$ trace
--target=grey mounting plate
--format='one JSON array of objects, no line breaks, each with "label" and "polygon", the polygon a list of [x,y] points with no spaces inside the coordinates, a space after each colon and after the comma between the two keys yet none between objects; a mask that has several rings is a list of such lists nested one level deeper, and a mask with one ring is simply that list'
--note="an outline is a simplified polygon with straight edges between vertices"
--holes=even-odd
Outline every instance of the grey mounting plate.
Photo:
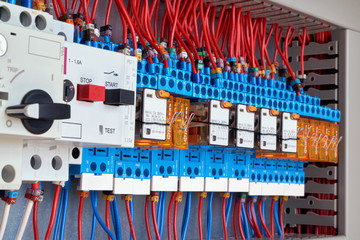
[{"label": "grey mounting plate", "polygon": [[285,202],[285,208],[296,209],[311,209],[326,210],[330,210],[337,211],[337,199],[333,200],[329,200],[319,199],[315,197],[311,196],[307,196],[309,197],[300,198],[290,197],[288,201]]},{"label": "grey mounting plate", "polygon": [[305,176],[307,178],[325,178],[329,180],[337,180],[337,167],[335,166],[330,166],[323,168],[321,168],[311,164],[308,165],[308,166],[304,168]]}]

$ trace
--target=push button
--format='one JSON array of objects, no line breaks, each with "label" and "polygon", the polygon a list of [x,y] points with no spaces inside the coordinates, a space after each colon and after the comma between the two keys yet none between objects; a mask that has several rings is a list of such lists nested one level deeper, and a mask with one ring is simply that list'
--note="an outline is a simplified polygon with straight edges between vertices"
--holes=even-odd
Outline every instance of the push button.
[{"label": "push button", "polygon": [[96,102],[99,101],[105,101],[105,88],[104,86],[100,86],[89,84],[78,84],[77,87],[77,100],[82,101]]},{"label": "push button", "polygon": [[134,91],[127,90],[123,89],[106,89],[105,94],[105,99],[104,104],[117,106],[124,105],[134,105]]}]

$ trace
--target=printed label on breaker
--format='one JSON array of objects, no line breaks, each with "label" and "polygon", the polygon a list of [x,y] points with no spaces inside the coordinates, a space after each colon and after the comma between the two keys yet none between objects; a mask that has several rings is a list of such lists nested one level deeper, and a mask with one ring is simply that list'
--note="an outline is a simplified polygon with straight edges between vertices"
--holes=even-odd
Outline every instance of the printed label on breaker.
[{"label": "printed label on breaker", "polygon": [[216,145],[227,146],[228,144],[228,134],[229,130],[228,126],[224,126],[211,124],[209,126],[210,137],[209,135],[209,143],[212,145]]},{"label": "printed label on breaker", "polygon": [[210,107],[209,105],[210,111],[209,111],[210,113],[209,122],[212,123],[224,125],[229,125],[229,116],[230,110],[227,108],[225,108],[221,107],[221,102],[217,100],[211,100],[210,103]]},{"label": "printed label on breaker", "polygon": [[252,131],[254,131],[255,125],[255,113],[253,112],[248,112],[247,110],[247,106],[245,105],[238,104],[237,109],[237,129]]},{"label": "printed label on breaker", "polygon": [[271,150],[275,151],[276,149],[276,136],[274,135],[261,135],[260,138],[260,149],[263,150]]},{"label": "printed label on breaker", "polygon": [[261,109],[260,116],[260,133],[263,134],[276,134],[277,132],[277,116],[272,116],[269,109]]},{"label": "printed label on breaker", "polygon": [[236,145],[237,147],[250,148],[254,148],[254,132],[250,132],[246,131],[237,130],[236,137]]}]

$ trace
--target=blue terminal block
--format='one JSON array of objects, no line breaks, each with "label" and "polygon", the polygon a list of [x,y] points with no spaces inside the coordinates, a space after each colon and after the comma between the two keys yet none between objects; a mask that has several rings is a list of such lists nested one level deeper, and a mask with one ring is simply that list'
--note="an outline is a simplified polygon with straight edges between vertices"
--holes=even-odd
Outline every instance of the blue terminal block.
[{"label": "blue terminal block", "polygon": [[228,186],[228,178],[227,174],[228,164],[228,157],[226,152],[221,149],[215,150],[205,150],[205,186],[204,190],[207,192],[227,192]]},{"label": "blue terminal block", "polygon": [[255,157],[254,156],[250,165],[250,171],[249,176],[250,174],[249,182],[250,180],[249,187],[250,185],[249,194],[251,196],[255,196],[262,195],[262,190],[264,182],[264,179],[267,179],[267,175],[265,167],[265,162],[263,159],[259,159]]},{"label": "blue terminal block", "polygon": [[69,171],[70,175],[81,178],[79,189],[83,191],[94,190],[104,190],[109,191],[113,190],[114,161],[115,152],[115,148],[83,148],[82,153],[82,159],[81,164],[70,165]]},{"label": "blue terminal block", "polygon": [[249,164],[251,160],[251,155],[244,153],[236,152],[232,152],[228,154],[228,192],[248,192],[249,190]]},{"label": "blue terminal block", "polygon": [[163,150],[150,150],[152,155],[151,158],[151,191],[178,191],[178,183],[179,163],[180,155],[179,150],[173,149],[167,149]]},{"label": "blue terminal block", "polygon": [[204,192],[205,163],[205,152],[201,150],[195,149],[190,149],[188,150],[180,150],[179,175],[179,191],[186,192]]},{"label": "blue terminal block", "polygon": [[175,93],[176,91],[176,82],[175,78],[169,76],[159,75],[158,76],[158,88],[159,90],[163,90],[167,91],[171,93]]},{"label": "blue terminal block", "polygon": [[138,71],[137,76],[137,88],[148,88],[157,89],[158,87],[158,79],[156,75],[152,75],[145,73],[139,73]]},{"label": "blue terminal block", "polygon": [[151,152],[147,150],[135,149],[120,148],[116,148],[115,151],[114,166],[115,164],[114,181],[114,194],[127,194],[142,195],[146,195],[150,194],[150,188]]}]

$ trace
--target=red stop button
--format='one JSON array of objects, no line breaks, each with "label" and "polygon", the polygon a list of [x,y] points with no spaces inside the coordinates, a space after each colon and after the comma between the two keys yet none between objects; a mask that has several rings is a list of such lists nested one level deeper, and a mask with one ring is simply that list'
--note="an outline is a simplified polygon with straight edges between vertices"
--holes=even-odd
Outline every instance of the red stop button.
[{"label": "red stop button", "polygon": [[105,87],[103,86],[94,85],[90,84],[78,84],[77,87],[77,100],[82,101],[96,102],[99,101],[105,101]]}]

